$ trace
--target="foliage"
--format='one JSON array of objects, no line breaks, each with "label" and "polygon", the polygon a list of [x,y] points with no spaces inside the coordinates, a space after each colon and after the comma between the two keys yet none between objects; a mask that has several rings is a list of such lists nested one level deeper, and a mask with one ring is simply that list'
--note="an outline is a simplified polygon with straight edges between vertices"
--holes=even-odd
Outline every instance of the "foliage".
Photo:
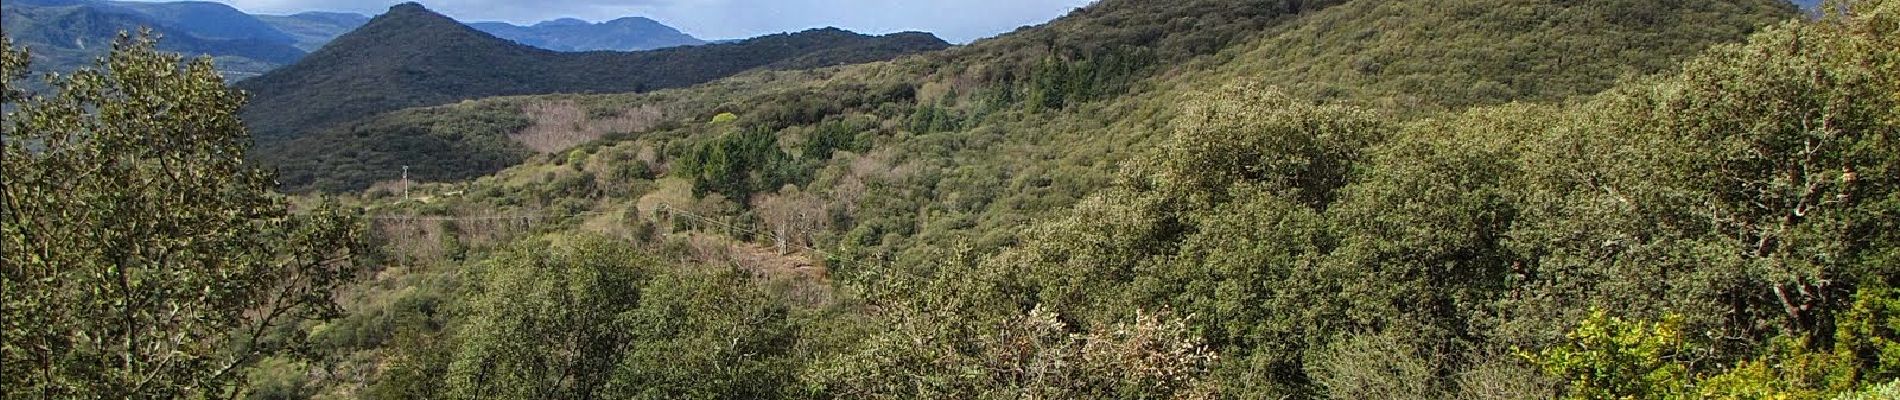
[{"label": "foliage", "polygon": [[[829,161],[836,152],[863,152],[871,146],[859,133],[873,130],[869,122],[862,119],[851,119],[843,121],[827,121],[818,125],[810,136],[804,140],[799,153],[800,158],[809,162],[820,162]],[[940,111],[935,113],[925,112],[928,116],[918,120],[920,124],[925,124],[934,129],[951,129],[944,126],[948,122],[943,122],[945,118]]]},{"label": "foliage", "polygon": [[[1698,374],[1700,355],[1711,354],[1708,344],[1684,334],[1676,317],[1653,323],[1627,321],[1598,310],[1568,334],[1566,343],[1523,355],[1551,374],[1567,380],[1567,398],[1584,399],[1651,398],[1743,398],[1822,399],[1848,394],[1900,376],[1893,364],[1897,347],[1894,302],[1900,298],[1889,288],[1865,288],[1857,295],[1854,307],[1838,315],[1835,324],[1839,328],[1833,337],[1781,336],[1772,341],[1761,355],[1715,373]],[[1816,348],[1823,342],[1832,342],[1832,349]]]},{"label": "foliage", "polygon": [[479,279],[468,290],[475,295],[466,302],[467,321],[447,377],[448,397],[585,398],[605,385],[619,354],[631,345],[633,328],[626,315],[640,303],[640,284],[650,272],[630,252],[596,239],[570,244],[571,248],[551,247],[545,244],[529,243],[486,260]]},{"label": "foliage", "polygon": [[421,330],[401,334],[389,347],[401,352],[392,368],[371,388],[374,396],[391,398],[488,396],[574,398],[664,398],[733,396],[770,399],[791,392],[800,334],[791,324],[793,316],[784,299],[753,278],[733,270],[662,264],[641,250],[604,237],[583,235],[532,238],[509,245],[474,266],[475,278],[457,290],[448,308],[456,311],[451,326],[436,332]]},{"label": "foliage", "polygon": [[[525,161],[532,153],[528,148],[507,139],[509,135],[527,128],[531,123],[523,116],[495,109],[512,105],[484,104],[481,110],[469,112],[454,107],[406,110],[342,128],[331,133],[301,137],[285,142],[260,145],[254,159],[260,163],[274,167],[282,174],[280,185],[288,191],[330,191],[361,190],[377,183],[401,179],[404,166],[409,167],[411,180],[424,182],[466,179]],[[453,158],[439,157],[443,154],[456,154]]]},{"label": "foliage", "polygon": [[939,53],[844,68],[748,73],[689,88],[634,94],[496,98],[385,115],[376,125],[447,138],[465,130],[497,141],[511,125],[538,120],[527,105],[559,102],[588,119],[653,108],[667,117],[642,132],[618,132],[470,181],[419,185],[413,199],[360,198],[377,212],[444,216],[535,215],[503,222],[385,222],[393,268],[352,295],[355,317],[307,328],[361,380],[272,386],[339,396],[437,397],[478,392],[515,397],[980,398],[1277,398],[1826,397],[1877,392],[1892,378],[1899,192],[1893,146],[1900,115],[1893,0],[1855,4],[1821,20],[1763,25],[1793,15],[1780,2],[1332,1],[1102,1],[1047,25]]},{"label": "foliage", "polygon": [[1025,101],[1030,108],[1062,108],[1068,105],[1124,94],[1135,82],[1173,64],[1216,53],[1268,27],[1303,14],[1345,2],[1332,0],[1195,0],[1161,3],[1132,0],[1112,0],[1093,3],[1037,29],[1026,29],[944,53],[934,62],[972,73],[976,79],[1006,87],[999,93],[1006,98]]},{"label": "foliage", "polygon": [[1567,398],[1582,399],[1677,398],[1687,395],[1690,372],[1686,358],[1690,356],[1679,321],[1665,320],[1654,323],[1633,322],[1610,316],[1602,311],[1596,311],[1568,336],[1569,340],[1562,346],[1545,349],[1535,354],[1526,355],[1550,374],[1565,378],[1569,387]]},{"label": "foliage", "polygon": [[179,56],[157,52],[153,39],[121,37],[111,55],[92,68],[49,80],[56,95],[21,97],[17,80],[26,75],[25,54],[5,47],[4,197],[4,374],[7,396],[79,397],[96,398],[219,396],[239,390],[249,366],[268,356],[295,356],[303,338],[278,331],[281,326],[337,315],[331,294],[354,277],[363,250],[356,217],[328,205],[291,214],[285,200],[271,193],[271,178],[242,161],[249,138],[235,116],[244,98],[226,87],[206,58],[182,66]]},{"label": "foliage", "polygon": [[695,196],[717,193],[732,199],[748,200],[754,192],[772,190],[797,179],[800,175],[790,157],[780,149],[777,138],[768,132],[755,129],[727,133],[699,146],[680,161],[676,174],[691,178]]},{"label": "foliage", "polygon": [[792,325],[788,304],[765,290],[759,283],[741,272],[730,270],[676,273],[658,277],[641,288],[641,306],[627,317],[630,323],[631,346],[612,370],[613,380],[608,389],[612,396],[627,398],[707,398],[711,397],[768,398],[785,396],[795,378],[793,374],[801,360],[795,357],[793,344],[802,339]]},{"label": "foliage", "polygon": [[[1043,61],[1031,69],[1024,83],[1023,100],[1030,108],[1045,109],[1061,109],[1067,105],[1108,98],[1126,92],[1148,67],[1154,64],[1152,52],[1147,47],[1127,47],[1084,56],[1074,61],[1067,61],[1051,58]],[[930,132],[927,130],[915,130],[919,132]]]},{"label": "foliage", "polygon": [[1770,342],[1766,351],[1755,359],[1742,362],[1725,372],[1701,379],[1698,384],[1700,397],[1823,399],[1833,395],[1849,393],[1867,385],[1900,378],[1900,343],[1900,325],[1895,318],[1900,312],[1900,294],[1890,288],[1866,287],[1857,292],[1852,307],[1836,315],[1834,323],[1836,330],[1833,337],[1812,337],[1784,336]]},{"label": "foliage", "polygon": [[1368,110],[1351,107],[1306,105],[1275,89],[1254,86],[1228,87],[1196,104],[1183,116],[1183,124],[1165,147],[1148,162],[1157,165],[1148,179],[1137,186],[1153,185],[1154,190],[1191,208],[1227,202],[1230,188],[1242,187],[1283,194],[1312,207],[1322,209],[1333,202],[1334,192],[1345,185],[1354,165],[1364,157],[1363,152],[1389,135],[1390,125]]},{"label": "foliage", "polygon": [[1784,0],[1735,0],[1692,2],[1659,2],[1628,0],[1581,2],[1541,0],[1428,0],[1399,2],[1354,1],[1327,8],[1321,13],[1270,28],[1262,38],[1240,46],[1210,67],[1229,79],[1253,79],[1280,86],[1302,97],[1322,100],[1363,102],[1406,111],[1426,111],[1508,103],[1515,100],[1555,101],[1611,88],[1623,78],[1667,71],[1715,44],[1739,41],[1762,27],[1794,17],[1794,7]]},{"label": "foliage", "polygon": [[1062,322],[1060,316],[1037,307],[1022,315],[1011,317],[967,339],[948,337],[916,336],[919,332],[901,329],[874,336],[861,351],[823,365],[815,375],[831,396],[854,398],[968,398],[979,399],[1030,398],[1035,399],[1106,398],[1211,399],[1220,395],[1207,370],[1219,358],[1196,339],[1182,320],[1165,314],[1138,314],[1132,321],[1080,332]]},{"label": "foliage", "polygon": [[1436,378],[1437,365],[1400,339],[1389,335],[1363,334],[1346,337],[1314,353],[1307,366],[1329,398],[1363,398],[1378,397],[1392,399],[1421,399],[1444,398],[1449,395],[1436,385],[1440,380]]},{"label": "foliage", "polygon": [[1900,380],[1895,380],[1884,384],[1874,385],[1856,393],[1844,394],[1834,398],[1837,400],[1865,400],[1889,398],[1900,396]]},{"label": "foliage", "polygon": [[[1886,34],[1865,30],[1880,23],[1877,11],[1862,19],[1771,28],[1744,45],[1722,46],[1665,77],[1633,81],[1588,101],[1555,106],[1507,105],[1402,122],[1354,107],[1311,106],[1269,89],[1244,86],[1191,99],[1167,142],[1125,167],[1114,185],[1023,231],[1020,241],[978,263],[927,263],[946,254],[926,245],[878,272],[844,275],[878,299],[911,304],[919,292],[958,297],[955,314],[981,318],[1002,309],[1040,304],[1085,324],[1105,324],[1148,306],[1167,305],[1209,317],[1191,322],[1228,359],[1214,368],[1242,397],[1357,393],[1349,383],[1402,382],[1415,397],[1438,397],[1481,384],[1451,378],[1465,370],[1511,363],[1486,358],[1510,347],[1550,348],[1564,342],[1548,326],[1584,320],[1576,309],[1613,308],[1636,315],[1683,314],[1663,325],[1630,327],[1604,322],[1587,347],[1628,361],[1607,379],[1629,381],[1597,396],[1702,395],[1687,379],[1716,375],[1767,351],[1775,337],[1826,338],[1835,331],[1820,316],[1844,309],[1844,291],[1892,279],[1883,263],[1892,186],[1859,172],[1890,169],[1891,152],[1859,152],[1892,143],[1893,81],[1867,69],[1887,65]],[[1408,356],[1389,361],[1397,370],[1369,374],[1365,347],[1345,339],[1356,332],[1377,332]],[[1707,343],[1672,332],[1714,332]],[[1651,358],[1686,356],[1682,364]]]}]

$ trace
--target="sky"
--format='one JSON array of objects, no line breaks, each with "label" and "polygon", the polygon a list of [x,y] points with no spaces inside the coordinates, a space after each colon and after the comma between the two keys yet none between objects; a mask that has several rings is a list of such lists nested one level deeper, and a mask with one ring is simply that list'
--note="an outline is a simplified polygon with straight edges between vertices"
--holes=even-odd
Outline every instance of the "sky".
[{"label": "sky", "polygon": [[[695,36],[707,40],[747,38],[772,33],[799,31],[817,27],[834,26],[862,33],[878,34],[905,31],[929,31],[948,41],[960,43],[1008,32],[1018,27],[1044,23],[1092,0],[418,0],[423,6],[462,21],[504,21],[523,25],[567,16],[597,22],[632,16],[651,18]],[[375,15],[404,0],[215,0],[251,13],[286,14],[307,11],[341,11]]]}]

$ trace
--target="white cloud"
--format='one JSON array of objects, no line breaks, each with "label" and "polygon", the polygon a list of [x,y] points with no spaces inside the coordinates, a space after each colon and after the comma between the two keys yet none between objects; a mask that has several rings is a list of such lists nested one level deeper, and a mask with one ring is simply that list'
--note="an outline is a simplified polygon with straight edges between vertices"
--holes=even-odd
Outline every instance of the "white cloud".
[{"label": "white cloud", "polygon": [[[571,17],[597,21],[629,16],[650,17],[699,37],[711,39],[739,38],[825,26],[835,26],[864,33],[883,33],[912,30],[932,32],[953,42],[962,42],[1010,31],[1019,26],[1041,23],[1086,4],[1089,0],[602,0],[424,0],[420,3],[438,12],[466,21],[499,20],[520,23],[530,23],[554,18]],[[266,13],[292,13],[306,11],[342,11],[377,14],[401,0],[219,0],[249,12]]]}]

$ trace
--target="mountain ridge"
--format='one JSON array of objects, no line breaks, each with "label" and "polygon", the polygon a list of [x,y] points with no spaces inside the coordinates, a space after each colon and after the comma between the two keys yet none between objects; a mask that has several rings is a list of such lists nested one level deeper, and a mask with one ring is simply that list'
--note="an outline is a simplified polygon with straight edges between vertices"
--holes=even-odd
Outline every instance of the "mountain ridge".
[{"label": "mountain ridge", "polygon": [[[88,64],[110,47],[93,44],[110,43],[120,31],[135,32],[141,27],[151,27],[166,38],[159,43],[162,50],[215,57],[217,66],[234,80],[246,79],[290,63],[369,21],[371,17],[356,13],[312,11],[285,15],[251,14],[220,2],[200,1],[14,0],[2,3],[7,35],[39,50],[38,63],[51,70],[68,71]],[[596,24],[574,19],[552,20],[526,27],[504,23],[478,23],[478,28],[506,39],[541,48],[562,51],[588,51],[601,50],[634,51],[707,43],[647,17],[624,17]],[[75,40],[36,40],[47,37]]]},{"label": "mountain ridge", "polygon": [[624,17],[598,23],[571,18],[554,19],[525,26],[501,22],[474,22],[467,25],[499,37],[539,48],[567,52],[609,50],[614,51],[630,51],[649,50],[670,47],[706,44],[706,42],[649,18],[641,17]]},{"label": "mountain ridge", "polygon": [[733,44],[681,47],[642,52],[557,52],[514,43],[467,26],[412,2],[399,5],[294,64],[235,86],[254,94],[244,116],[260,141],[270,141],[328,128],[351,120],[401,108],[435,105],[475,98],[507,95],[598,92],[634,92],[691,85],[753,69],[800,69],[887,59],[907,54],[946,48],[948,44],[927,34],[896,34],[877,37],[830,29],[764,36]]},{"label": "mountain ridge", "polygon": [[110,44],[122,32],[137,32],[143,26],[164,37],[158,45],[161,50],[183,53],[189,56],[206,55],[214,57],[220,70],[233,79],[241,79],[259,74],[302,57],[305,53],[293,45],[294,40],[280,33],[252,35],[242,33],[258,29],[262,24],[231,24],[222,28],[202,26],[207,23],[222,26],[224,22],[248,18],[234,9],[215,3],[192,3],[184,6],[200,11],[191,15],[169,14],[153,15],[139,10],[143,3],[123,6],[117,2],[77,0],[67,1],[8,2],[0,5],[1,24],[9,37],[34,49],[34,62],[52,71],[65,71],[89,64],[110,49]]},{"label": "mountain ridge", "polygon": [[223,3],[202,1],[155,2],[111,1],[104,4],[135,11],[166,25],[187,29],[192,35],[207,39],[251,39],[283,44],[295,44],[296,38],[259,19],[255,16]]}]

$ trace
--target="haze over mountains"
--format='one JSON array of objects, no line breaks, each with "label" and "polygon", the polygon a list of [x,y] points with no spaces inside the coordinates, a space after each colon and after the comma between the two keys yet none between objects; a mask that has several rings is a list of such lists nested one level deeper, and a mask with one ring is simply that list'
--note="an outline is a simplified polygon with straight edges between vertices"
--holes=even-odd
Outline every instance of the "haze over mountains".
[{"label": "haze over mountains", "polygon": [[296,38],[298,47],[307,51],[314,51],[341,35],[362,26],[370,20],[369,16],[352,13],[314,12],[306,12],[288,15],[255,15],[259,19],[268,23],[278,30]]},{"label": "haze over mountains", "polygon": [[[135,31],[140,27],[149,27],[166,38],[160,45],[164,50],[217,57],[219,67],[233,80],[246,79],[290,63],[369,21],[371,17],[353,13],[309,12],[286,15],[247,14],[222,3],[201,1],[151,2],[88,0],[9,0],[0,5],[0,18],[9,37],[35,50],[37,63],[55,70],[69,70],[103,54],[119,31]],[[567,18],[526,26],[497,22],[478,22],[469,25],[498,37],[554,51],[636,51],[707,43],[654,20],[638,17],[627,17],[595,24]]]},{"label": "haze over mountains", "polygon": [[568,18],[547,21],[528,26],[522,26],[501,22],[475,22],[468,25],[484,32],[530,46],[557,51],[637,51],[679,46],[703,44],[707,42],[651,19],[639,17],[626,17],[598,23]]}]

